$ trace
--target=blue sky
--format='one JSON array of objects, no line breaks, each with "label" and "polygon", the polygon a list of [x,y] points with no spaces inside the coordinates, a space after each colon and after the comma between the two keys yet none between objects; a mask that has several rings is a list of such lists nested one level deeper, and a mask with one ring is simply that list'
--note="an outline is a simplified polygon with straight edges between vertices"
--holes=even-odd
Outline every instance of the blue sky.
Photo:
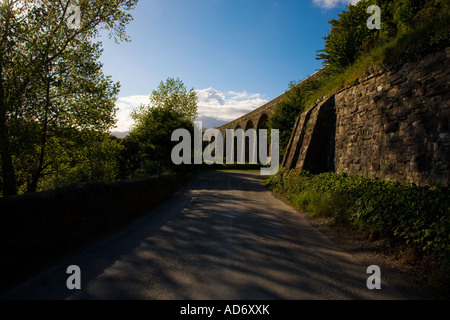
[{"label": "blue sky", "polygon": [[102,58],[105,74],[112,76],[114,81],[120,81],[122,86],[118,102],[118,127],[113,131],[127,131],[132,123],[130,116],[132,109],[142,103],[148,103],[148,97],[161,81],[171,77],[179,77],[189,89],[196,88],[199,98],[199,120],[203,120],[206,127],[218,126],[257,108],[285,92],[290,81],[298,81],[320,69],[322,62],[315,60],[316,52],[324,47],[323,38],[329,30],[328,21],[344,10],[350,0],[141,0],[133,13],[134,21],[126,28],[132,42],[118,44],[106,38],[102,38],[104,51]]}]

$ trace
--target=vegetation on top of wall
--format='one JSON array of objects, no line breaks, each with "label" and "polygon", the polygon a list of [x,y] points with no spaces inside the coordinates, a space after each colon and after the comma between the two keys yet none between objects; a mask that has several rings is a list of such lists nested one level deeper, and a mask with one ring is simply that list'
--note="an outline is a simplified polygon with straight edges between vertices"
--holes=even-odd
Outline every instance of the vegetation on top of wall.
[{"label": "vegetation on top of wall", "polygon": [[[279,129],[281,137],[290,136],[295,124],[295,117],[314,105],[318,99],[330,95],[364,77],[374,73],[377,69],[400,63],[417,60],[429,53],[445,48],[450,45],[450,2],[443,0],[434,0],[430,1],[420,0],[372,0],[362,1],[355,5],[349,5],[348,10],[339,14],[339,19],[330,20],[331,29],[328,35],[324,38],[325,42],[324,49],[318,52],[317,59],[323,60],[323,68],[320,74],[297,84],[291,82],[285,99],[279,103],[274,113],[269,119],[269,126],[273,129]],[[380,30],[368,30],[366,22],[370,15],[366,12],[368,6],[373,4],[380,6],[381,10],[382,25]],[[289,140],[281,138],[280,150],[285,151]],[[289,121],[283,120],[292,118],[292,114],[298,111],[294,118]]]},{"label": "vegetation on top of wall", "polygon": [[[305,101],[309,98],[308,94],[314,90],[318,89],[318,83],[310,78],[306,79],[302,87],[298,86],[295,82],[290,84],[290,89],[278,104],[275,112],[268,120],[268,126],[271,128],[293,128],[297,117],[304,109]],[[292,130],[280,130],[280,155],[284,155],[291,135]],[[305,90],[305,88],[309,88],[309,90]]]},{"label": "vegetation on top of wall", "polygon": [[306,172],[297,170],[282,171],[268,180],[267,184],[272,190],[285,196],[293,205],[302,210],[306,210],[316,216],[333,218],[336,223],[343,223],[352,225],[358,230],[368,232],[371,238],[381,237],[394,241],[402,241],[413,249],[417,258],[429,255],[435,258],[438,266],[435,270],[435,276],[430,278],[432,281],[438,279],[440,284],[434,293],[447,298],[450,294],[448,290],[450,282],[450,187],[437,186],[433,187],[423,187],[412,184],[408,185],[364,177],[354,177],[332,173],[325,173],[318,175],[312,175]]}]

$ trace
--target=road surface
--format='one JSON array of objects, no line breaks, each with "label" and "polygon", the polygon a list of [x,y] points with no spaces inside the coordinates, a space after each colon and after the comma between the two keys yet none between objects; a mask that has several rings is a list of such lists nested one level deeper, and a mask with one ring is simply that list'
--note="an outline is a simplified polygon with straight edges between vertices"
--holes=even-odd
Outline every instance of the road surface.
[{"label": "road surface", "polygon": [[[382,280],[382,289],[372,291],[367,288],[367,265],[360,264],[307,222],[295,209],[280,200],[264,187],[264,178],[256,171],[231,172],[211,172],[200,174],[168,201],[112,235],[75,252],[56,265],[4,295],[1,299],[81,299],[232,300],[249,300],[350,299],[402,299],[401,295]],[[67,289],[66,282],[69,276],[66,272],[69,265],[78,265],[81,270],[81,290],[71,291]]]}]

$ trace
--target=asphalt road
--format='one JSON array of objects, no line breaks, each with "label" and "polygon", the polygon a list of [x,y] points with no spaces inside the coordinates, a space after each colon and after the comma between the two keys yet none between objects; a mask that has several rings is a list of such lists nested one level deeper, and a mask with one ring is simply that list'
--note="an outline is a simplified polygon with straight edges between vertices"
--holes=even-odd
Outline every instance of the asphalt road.
[{"label": "asphalt road", "polygon": [[[313,227],[294,209],[277,198],[263,186],[264,179],[257,171],[239,172],[212,172],[201,174],[175,195],[171,200],[148,213],[116,233],[73,253],[56,265],[1,297],[3,299],[91,299],[222,300],[375,299],[402,299],[401,295],[382,280],[382,289],[372,291],[366,287],[368,265],[361,265],[349,254],[341,250],[325,236]],[[71,291],[67,289],[66,281],[69,276],[66,272],[69,265],[78,265],[81,269],[82,290]]]}]

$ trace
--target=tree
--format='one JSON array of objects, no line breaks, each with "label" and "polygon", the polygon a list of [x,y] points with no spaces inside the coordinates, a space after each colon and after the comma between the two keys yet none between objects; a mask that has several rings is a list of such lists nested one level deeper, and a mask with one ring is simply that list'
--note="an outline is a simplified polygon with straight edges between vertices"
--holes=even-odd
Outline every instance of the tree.
[{"label": "tree", "polygon": [[[35,148],[35,163],[28,168],[33,170],[29,181],[24,181],[27,185],[27,192],[36,192],[39,181],[42,177],[42,172],[46,163],[46,153],[51,150],[48,145],[50,139],[60,133],[60,128],[74,128],[78,130],[94,130],[100,132],[106,132],[115,122],[115,102],[120,84],[113,84],[109,77],[105,77],[101,71],[102,66],[97,60],[100,56],[99,44],[93,44],[87,41],[83,41],[69,51],[62,57],[49,66],[48,73],[42,76],[40,81],[35,80],[36,84],[32,96],[25,100],[27,105],[33,106],[33,113],[32,118],[38,121],[40,130],[37,134],[39,141]],[[27,121],[24,125],[30,125]],[[14,129],[10,132],[14,135]]]},{"label": "tree", "polygon": [[189,90],[188,92],[183,82],[178,78],[174,79],[169,77],[164,83],[162,80],[158,87],[158,89],[153,91],[150,97],[150,104],[147,106],[141,106],[138,110],[134,112],[134,119],[138,125],[141,118],[145,116],[148,111],[152,108],[164,108],[172,110],[177,113],[186,120],[194,122],[198,115],[197,96],[194,89]]},{"label": "tree", "polygon": [[[45,160],[45,165],[42,172],[43,179],[40,180],[39,187],[40,190],[50,190],[62,185],[80,182],[90,182],[94,181],[113,182],[119,180],[119,157],[123,148],[122,141],[108,134],[96,131],[65,128],[60,130],[57,134],[52,135],[48,142],[48,147],[49,151],[46,155]],[[19,170],[17,172],[27,172]]]},{"label": "tree", "polygon": [[68,28],[67,18],[71,4],[70,0],[53,0],[41,1],[38,6],[34,0],[4,0],[0,5],[0,151],[3,186],[3,195],[16,195],[18,187],[12,145],[15,139],[11,130],[31,124],[40,124],[32,130],[39,130],[40,139],[37,163],[29,185],[29,191],[34,191],[43,168],[47,146],[52,130],[61,127],[69,128],[105,130],[113,124],[114,112],[114,98],[118,91],[118,84],[112,84],[110,80],[101,73],[101,65],[97,60],[101,51],[99,44],[92,44],[91,40],[97,36],[102,28],[108,30],[117,41],[126,40],[125,27],[133,18],[127,12],[135,7],[138,0],[79,0],[77,3],[82,13],[81,28]]},{"label": "tree", "polygon": [[171,152],[177,143],[170,140],[173,132],[178,129],[186,129],[193,133],[193,123],[185,118],[178,112],[168,108],[160,107],[154,107],[147,111],[145,115],[139,118],[139,122],[124,141],[124,148],[121,158],[121,178],[125,179],[179,171],[181,167],[176,168],[171,159]]},{"label": "tree", "polygon": [[[325,38],[325,46],[323,50],[318,51],[317,59],[322,60],[327,69],[327,73],[340,73],[342,70],[351,65],[360,57],[371,52],[375,48],[380,46],[406,33],[423,26],[435,20],[439,20],[441,16],[448,15],[449,9],[449,4],[448,0],[370,0],[358,2],[356,5],[348,5],[348,10],[339,14],[339,19],[334,19],[328,22],[331,26],[331,30]],[[366,26],[366,22],[369,16],[366,10],[371,5],[378,5],[381,9],[381,15],[382,25],[381,30],[369,30]]]},{"label": "tree", "polygon": [[161,82],[157,90],[154,90],[151,96],[149,105],[142,105],[136,110],[132,114],[135,124],[130,134],[124,141],[125,148],[121,158],[122,178],[138,177],[158,174],[169,171],[176,171],[182,169],[175,167],[171,160],[171,152],[176,143],[171,141],[172,133],[177,129],[186,129],[193,133],[194,124],[193,123],[197,115],[197,98],[195,90],[191,89],[189,93],[180,79],[168,78],[165,82]]},{"label": "tree", "polygon": [[12,97],[7,90],[8,86],[6,79],[6,75],[10,70],[12,63],[15,59],[16,52],[11,49],[14,45],[18,33],[22,33],[23,29],[16,16],[20,14],[13,11],[13,5],[17,5],[18,1],[5,1],[0,4],[0,154],[2,162],[1,168],[2,170],[2,180],[3,194],[8,195],[14,195],[17,191],[16,180],[12,158],[9,137],[9,132],[7,124],[8,110],[8,99]]},{"label": "tree", "polygon": [[[349,5],[347,10],[338,15],[340,19],[333,19],[329,22],[331,29],[328,35],[324,38],[326,47],[318,52],[317,59],[324,60],[324,65],[328,67],[328,72],[336,73],[341,71],[344,68],[354,63],[360,54],[372,48],[376,42],[376,38],[381,32],[377,30],[369,30],[367,27],[367,20],[369,16],[367,13],[367,7],[375,1],[361,1],[356,5]],[[384,10],[383,12],[382,21],[385,19]]]}]

